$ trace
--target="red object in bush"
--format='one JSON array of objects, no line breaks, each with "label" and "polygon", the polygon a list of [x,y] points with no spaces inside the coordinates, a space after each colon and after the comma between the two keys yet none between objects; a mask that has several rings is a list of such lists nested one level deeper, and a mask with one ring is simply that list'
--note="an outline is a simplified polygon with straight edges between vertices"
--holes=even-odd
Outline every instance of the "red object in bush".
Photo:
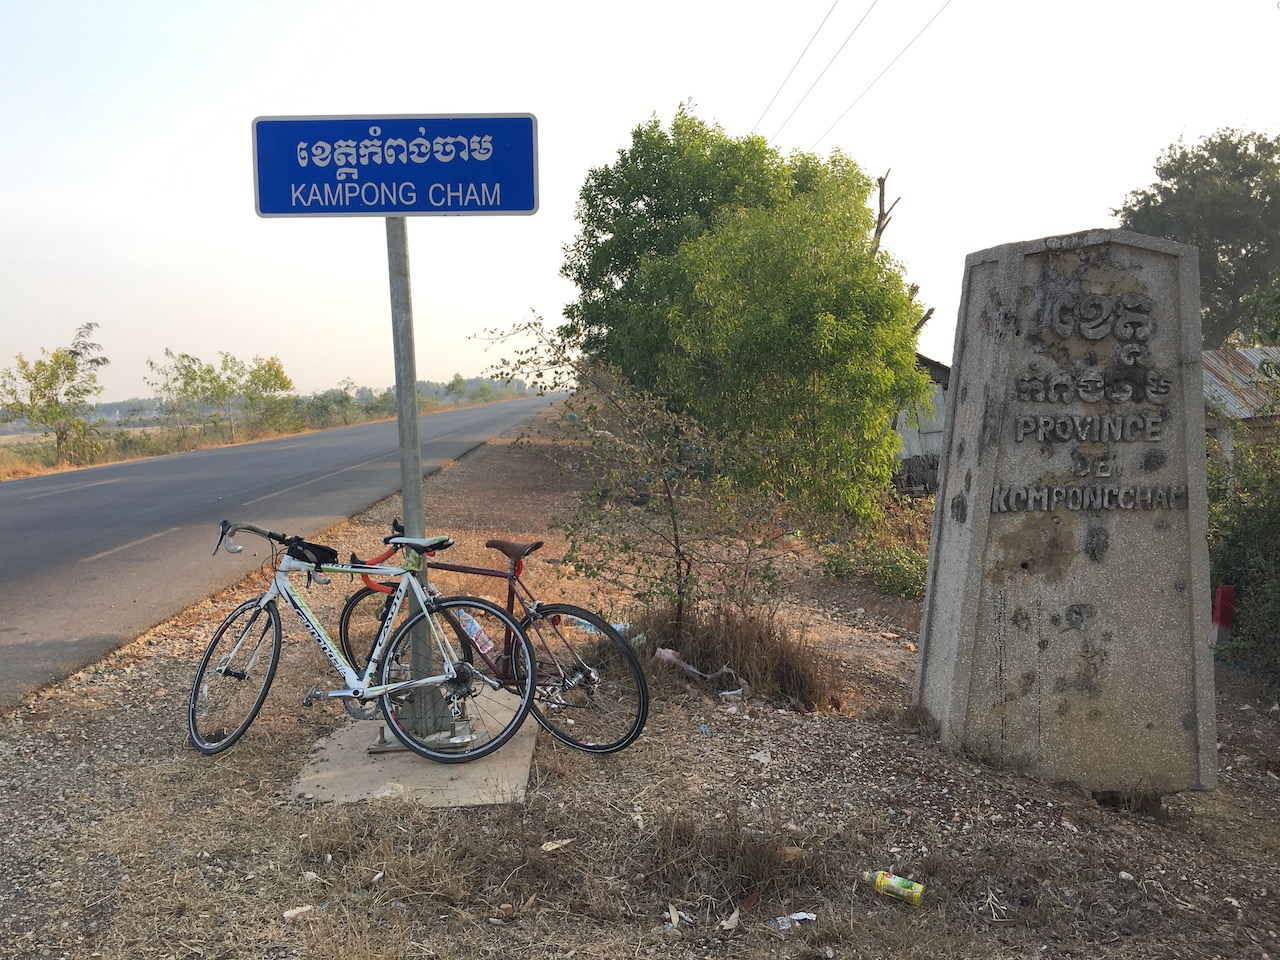
[{"label": "red object in bush", "polygon": [[1221,585],[1216,589],[1213,610],[1213,622],[1217,627],[1229,630],[1233,624],[1236,595],[1236,588],[1231,585]]}]

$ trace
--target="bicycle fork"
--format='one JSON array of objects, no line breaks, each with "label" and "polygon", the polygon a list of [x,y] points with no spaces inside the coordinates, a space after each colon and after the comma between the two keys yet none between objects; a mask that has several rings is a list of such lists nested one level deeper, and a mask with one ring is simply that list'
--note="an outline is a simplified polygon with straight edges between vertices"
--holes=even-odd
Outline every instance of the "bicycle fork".
[{"label": "bicycle fork", "polygon": [[253,615],[243,629],[230,650],[220,661],[215,670],[218,675],[231,677],[242,681],[247,679],[261,652],[267,631],[262,631],[254,644],[252,652],[241,670],[233,670],[232,665],[240,654],[251,632],[264,612],[269,596],[264,596],[263,600],[257,607]]}]

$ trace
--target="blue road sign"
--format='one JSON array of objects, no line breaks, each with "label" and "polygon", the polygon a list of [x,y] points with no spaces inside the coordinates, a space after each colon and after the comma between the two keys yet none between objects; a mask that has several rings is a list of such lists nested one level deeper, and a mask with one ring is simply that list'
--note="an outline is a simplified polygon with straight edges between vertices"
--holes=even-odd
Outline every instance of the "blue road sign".
[{"label": "blue road sign", "polygon": [[467,115],[452,116],[316,117],[258,117],[253,124],[256,211],[262,217],[303,216],[528,215],[538,210],[536,120],[532,115]]}]

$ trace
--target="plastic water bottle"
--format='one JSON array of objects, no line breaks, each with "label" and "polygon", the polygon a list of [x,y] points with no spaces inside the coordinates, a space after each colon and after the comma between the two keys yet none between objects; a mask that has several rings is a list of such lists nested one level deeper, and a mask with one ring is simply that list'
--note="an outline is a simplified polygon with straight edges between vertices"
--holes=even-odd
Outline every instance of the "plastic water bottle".
[{"label": "plastic water bottle", "polygon": [[922,884],[897,876],[889,871],[867,871],[862,873],[862,879],[873,887],[878,893],[896,898],[914,906],[919,906],[922,900],[924,889]]},{"label": "plastic water bottle", "polygon": [[478,651],[483,654],[488,654],[494,649],[494,643],[481,626],[470,614],[463,610],[455,610],[455,615]]}]

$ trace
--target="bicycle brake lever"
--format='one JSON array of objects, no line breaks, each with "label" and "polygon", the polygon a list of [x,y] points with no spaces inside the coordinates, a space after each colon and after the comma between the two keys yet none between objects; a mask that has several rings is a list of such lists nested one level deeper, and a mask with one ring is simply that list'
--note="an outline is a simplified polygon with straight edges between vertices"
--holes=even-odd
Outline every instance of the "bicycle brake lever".
[{"label": "bicycle brake lever", "polygon": [[[213,555],[216,556],[219,550],[224,544],[224,540],[226,540],[228,531],[231,525],[229,521],[224,520],[221,522],[220,533]],[[235,554],[241,552],[243,547],[227,541],[226,546],[227,552]]]}]

